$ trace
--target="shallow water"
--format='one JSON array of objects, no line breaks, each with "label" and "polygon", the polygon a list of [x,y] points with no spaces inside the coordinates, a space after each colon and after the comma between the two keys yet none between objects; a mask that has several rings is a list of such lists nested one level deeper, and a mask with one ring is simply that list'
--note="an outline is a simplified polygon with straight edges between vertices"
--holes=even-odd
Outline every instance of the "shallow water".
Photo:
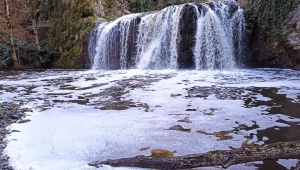
[{"label": "shallow water", "polygon": [[[22,101],[34,109],[34,113],[28,113],[27,119],[32,121],[24,124],[14,124],[8,128],[22,132],[10,134],[7,138],[9,143],[5,151],[11,158],[11,165],[16,169],[35,169],[39,170],[68,169],[96,169],[86,164],[93,161],[129,157],[140,155],[150,155],[151,150],[156,149],[177,150],[175,156],[205,152],[219,149],[240,148],[245,140],[249,143],[260,144],[287,141],[300,140],[300,71],[273,69],[251,69],[245,70],[216,71],[166,70],[155,71],[139,70],[100,71],[90,70],[52,70],[9,72],[0,72],[0,101]],[[229,170],[240,169],[289,169],[296,164],[296,160],[281,160],[277,161],[261,162],[231,166]],[[214,167],[202,168],[203,169],[221,169]],[[179,124],[183,129],[173,127]],[[149,146],[148,150],[138,151]],[[112,169],[107,166],[99,169]]]}]

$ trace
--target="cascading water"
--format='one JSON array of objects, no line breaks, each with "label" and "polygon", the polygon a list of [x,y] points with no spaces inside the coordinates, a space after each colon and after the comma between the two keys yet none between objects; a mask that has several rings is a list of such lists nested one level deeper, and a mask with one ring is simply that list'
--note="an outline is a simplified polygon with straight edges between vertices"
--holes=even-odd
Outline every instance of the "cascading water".
[{"label": "cascading water", "polygon": [[89,47],[90,58],[93,62],[92,67],[94,69],[124,69],[128,68],[127,65],[127,55],[130,55],[128,49],[129,43],[130,36],[129,38],[130,31],[134,24],[136,17],[141,14],[133,14],[131,15],[124,16],[113,21],[108,23],[107,22],[101,23],[93,30],[92,37],[90,40],[90,49]]},{"label": "cascading water", "polygon": [[[236,61],[236,57],[241,57],[242,55],[243,32],[245,27],[244,21],[243,12],[237,4],[231,4],[235,1],[230,1],[220,2],[202,4],[202,12],[198,14],[197,30],[196,39],[196,44],[194,48],[194,54],[196,69],[214,69],[233,68],[237,65]],[[236,9],[230,9],[230,5],[235,5]],[[237,41],[237,46],[236,48],[233,41]],[[228,10],[236,10],[235,12],[231,12]],[[240,23],[238,25],[235,23]],[[234,49],[236,49],[236,54]]]},{"label": "cascading water", "polygon": [[184,5],[179,6],[174,6],[166,8],[159,12],[154,14],[147,15],[141,18],[141,22],[139,28],[138,40],[137,42],[138,50],[136,63],[138,69],[162,69],[166,68],[175,69],[177,68],[177,59],[178,55],[177,48],[178,33],[179,23],[181,11]]},{"label": "cascading water", "polygon": [[[127,15],[110,22],[104,22],[97,25],[94,29],[91,36],[89,50],[89,54],[93,69],[127,69],[131,68],[146,69],[183,69],[187,68],[206,69],[228,69],[236,67],[240,62],[244,46],[243,42],[245,23],[243,16],[243,12],[234,0],[225,0],[222,2],[209,2],[198,6],[194,4],[186,4],[168,7],[160,11],[156,12]],[[182,63],[193,63],[191,64],[180,64]]]}]

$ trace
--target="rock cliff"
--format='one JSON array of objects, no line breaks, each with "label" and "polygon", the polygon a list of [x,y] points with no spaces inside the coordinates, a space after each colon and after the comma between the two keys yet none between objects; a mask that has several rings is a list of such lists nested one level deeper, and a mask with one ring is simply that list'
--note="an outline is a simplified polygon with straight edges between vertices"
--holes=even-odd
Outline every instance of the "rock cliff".
[{"label": "rock cliff", "polygon": [[275,0],[273,1],[264,1],[248,10],[245,12],[248,23],[249,36],[248,37],[248,49],[247,53],[248,65],[255,67],[271,67],[288,68],[299,69],[300,61],[300,11],[299,0],[292,0],[287,3],[282,3],[282,1]]}]

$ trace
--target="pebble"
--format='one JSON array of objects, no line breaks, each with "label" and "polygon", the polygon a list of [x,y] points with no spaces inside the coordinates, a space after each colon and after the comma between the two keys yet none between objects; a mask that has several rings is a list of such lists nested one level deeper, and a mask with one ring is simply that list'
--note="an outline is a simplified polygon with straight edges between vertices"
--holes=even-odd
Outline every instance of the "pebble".
[{"label": "pebble", "polygon": [[6,127],[18,121],[18,123],[25,123],[31,121],[28,119],[21,120],[25,116],[24,112],[33,112],[29,109],[25,108],[21,108],[22,104],[23,103],[3,102],[1,103],[0,104],[0,169],[3,170],[13,170],[13,169],[9,164],[9,157],[6,155],[4,155],[3,151],[5,148],[7,143],[4,141],[5,135],[9,134],[12,132],[20,132],[17,130],[11,130],[13,131],[6,130]]}]

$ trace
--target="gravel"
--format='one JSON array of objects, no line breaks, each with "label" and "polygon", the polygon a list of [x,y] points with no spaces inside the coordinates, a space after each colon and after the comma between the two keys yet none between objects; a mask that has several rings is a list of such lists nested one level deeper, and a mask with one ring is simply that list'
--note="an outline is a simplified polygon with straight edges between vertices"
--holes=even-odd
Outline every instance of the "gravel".
[{"label": "gravel", "polygon": [[13,170],[13,169],[9,164],[9,157],[6,155],[4,155],[3,151],[5,148],[7,143],[4,141],[5,137],[7,134],[19,132],[20,131],[12,130],[7,130],[6,127],[14,123],[25,123],[31,121],[28,119],[24,119],[26,116],[25,112],[31,112],[33,111],[27,108],[22,108],[23,104],[22,103],[6,102],[0,102],[0,169],[3,170]]}]

